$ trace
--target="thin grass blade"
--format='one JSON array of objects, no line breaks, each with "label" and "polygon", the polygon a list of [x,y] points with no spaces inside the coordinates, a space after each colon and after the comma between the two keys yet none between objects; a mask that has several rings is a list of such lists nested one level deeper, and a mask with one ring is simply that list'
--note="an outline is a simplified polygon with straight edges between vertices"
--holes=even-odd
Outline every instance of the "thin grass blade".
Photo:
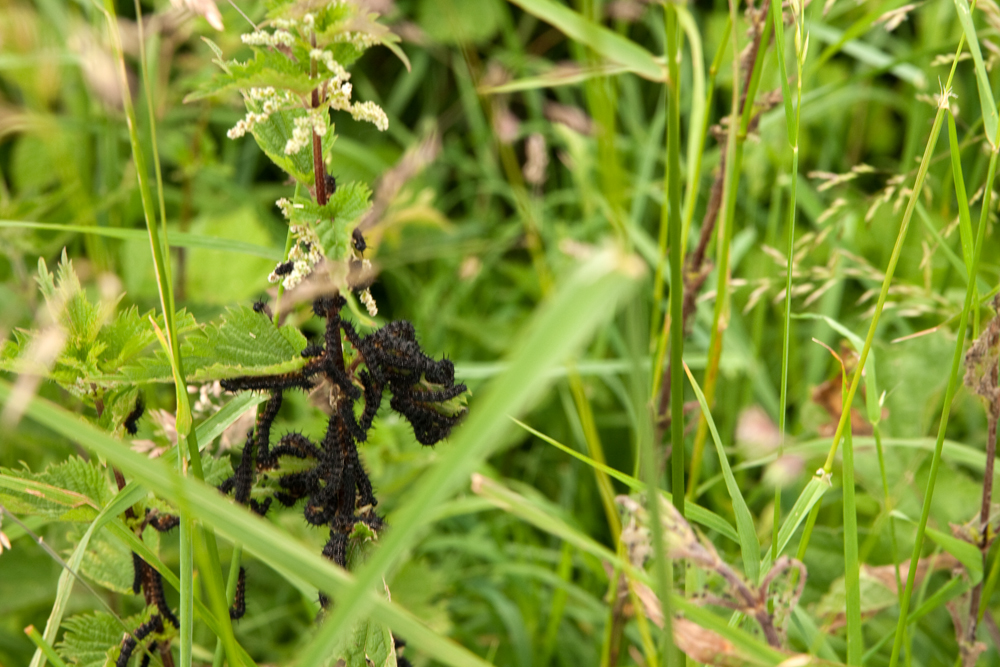
[{"label": "thin grass blade", "polygon": [[685,365],[684,370],[694,391],[711,434],[733,507],[745,571],[749,580],[755,584],[759,579],[760,571],[760,548],[752,516],[730,466],[726,453],[704,395],[689,368]]}]

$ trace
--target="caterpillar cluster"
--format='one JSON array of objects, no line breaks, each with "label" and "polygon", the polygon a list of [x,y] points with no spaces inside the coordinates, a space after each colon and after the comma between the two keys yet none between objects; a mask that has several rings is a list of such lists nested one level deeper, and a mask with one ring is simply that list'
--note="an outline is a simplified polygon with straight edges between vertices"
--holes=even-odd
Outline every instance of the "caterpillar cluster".
[{"label": "caterpillar cluster", "polygon": [[[155,609],[153,615],[133,632],[124,636],[115,667],[126,667],[138,645],[150,635],[161,635],[165,632],[164,620],[179,630],[180,621],[166,602],[161,574],[140,556],[132,551],[134,574],[132,589],[136,595],[143,594],[147,604]],[[179,519],[176,515],[160,513],[154,510],[147,509],[143,520],[136,531],[140,534],[147,524],[159,532],[169,531],[179,526]],[[241,566],[234,602],[230,610],[230,617],[235,620],[242,617],[245,611],[245,571]],[[154,639],[145,649],[140,667],[148,667],[152,654],[160,643]]]},{"label": "caterpillar cluster", "polygon": [[[148,605],[153,607],[157,610],[147,621],[139,626],[133,633],[125,635],[115,667],[126,667],[137,645],[152,633],[162,634],[164,630],[164,619],[176,628],[180,627],[179,621],[167,603],[164,594],[162,578],[159,572],[136,553],[132,552],[134,575],[132,589],[136,595],[143,594]],[[140,535],[145,525],[149,525],[161,533],[174,529],[179,523],[179,519],[173,515],[166,515],[148,511],[138,531]],[[155,640],[146,647],[140,667],[148,667],[151,655],[159,643]]]},{"label": "caterpillar cluster", "polygon": [[[322,555],[346,568],[348,537],[359,522],[378,532],[385,522],[375,511],[377,500],[358,453],[357,444],[366,441],[386,389],[391,393],[390,407],[409,421],[420,444],[431,445],[445,438],[464,415],[465,409],[444,405],[467,391],[464,384],[455,384],[453,363],[446,359],[436,361],[425,354],[417,342],[413,326],[407,321],[392,322],[364,337],[339,316],[346,301],[339,295],[317,299],[312,306],[315,314],[327,320],[323,344],[310,345],[301,352],[306,364],[298,371],[277,375],[236,377],[220,382],[227,391],[267,391],[269,398],[258,413],[255,427],[248,432],[241,461],[230,478],[218,488],[262,516],[267,513],[273,498],[287,507],[304,500],[303,518],[311,525],[327,527],[330,533]],[[333,387],[333,411],[319,443],[300,433],[285,433],[272,448],[271,431],[287,389],[312,389],[324,378]],[[261,502],[251,497],[256,477],[275,470],[277,488]],[[291,457],[311,463],[306,469],[280,473],[279,464],[281,457]],[[343,348],[345,339],[355,352],[350,366],[345,366]],[[320,592],[321,605],[327,606],[328,598]]]}]

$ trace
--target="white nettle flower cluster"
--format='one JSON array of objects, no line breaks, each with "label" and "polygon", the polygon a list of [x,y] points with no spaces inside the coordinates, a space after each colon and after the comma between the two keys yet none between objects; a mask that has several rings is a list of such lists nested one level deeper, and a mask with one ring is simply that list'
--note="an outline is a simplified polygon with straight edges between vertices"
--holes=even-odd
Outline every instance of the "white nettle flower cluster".
[{"label": "white nettle flower cluster", "polygon": [[351,106],[350,113],[355,120],[371,122],[381,131],[387,130],[388,126],[388,119],[384,110],[375,103],[370,101],[360,103],[356,103]]},{"label": "white nettle flower cluster", "polygon": [[227,132],[227,136],[231,139],[242,137],[256,125],[264,122],[274,113],[282,109],[301,105],[298,97],[287,91],[279,91],[271,87],[262,87],[260,88],[251,88],[246,91],[247,100],[260,108],[260,112],[248,111],[246,116]]},{"label": "white nettle flower cluster", "polygon": [[353,90],[352,85],[349,81],[350,75],[333,57],[331,52],[320,49],[313,49],[310,54],[311,58],[327,67],[334,75],[327,83],[327,102],[331,109],[337,110],[348,111],[355,120],[371,122],[381,131],[385,131],[388,127],[388,118],[384,111],[374,102],[352,102],[351,98]]},{"label": "white nettle flower cluster", "polygon": [[252,46],[277,47],[284,47],[289,48],[293,46],[295,42],[295,37],[287,30],[278,28],[273,32],[269,32],[262,30],[256,30],[250,33],[245,33],[241,35],[241,39],[244,44]]},{"label": "white nettle flower cluster", "polygon": [[285,155],[293,155],[311,144],[313,133],[321,137],[326,135],[327,127],[326,109],[320,108],[311,110],[306,115],[295,118],[292,136],[286,143],[284,150]]},{"label": "white nettle flower cluster", "polygon": [[[268,279],[271,284],[281,283],[285,290],[291,290],[311,274],[315,266],[323,260],[318,237],[309,225],[292,224],[290,229],[295,242],[288,255],[287,262],[280,263],[270,275]],[[293,204],[286,199],[280,199],[277,204],[287,218],[292,208],[302,206]],[[291,262],[291,270],[282,270],[279,275],[279,269],[286,267]]]},{"label": "white nettle flower cluster", "polygon": [[277,28],[289,31],[301,28],[311,31],[315,25],[315,15],[311,13],[307,13],[300,19],[275,19],[272,24]]},{"label": "white nettle flower cluster", "polygon": [[334,79],[340,81],[347,81],[351,76],[334,57],[332,52],[317,48],[310,51],[310,58],[325,66],[334,75]]},{"label": "white nettle flower cluster", "polygon": [[364,32],[359,32],[348,31],[335,34],[332,40],[337,43],[348,43],[361,51],[365,50],[381,43],[381,40],[376,36],[370,33]]}]

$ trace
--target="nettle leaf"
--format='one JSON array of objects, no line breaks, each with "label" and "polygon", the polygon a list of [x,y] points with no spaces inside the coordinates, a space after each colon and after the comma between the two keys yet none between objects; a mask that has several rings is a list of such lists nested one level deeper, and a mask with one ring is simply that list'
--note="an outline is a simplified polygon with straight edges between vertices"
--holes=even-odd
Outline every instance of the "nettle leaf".
[{"label": "nettle leaf", "polygon": [[244,306],[226,310],[220,322],[210,325],[203,334],[188,337],[183,354],[189,378],[193,381],[208,381],[248,375],[277,374],[299,370],[306,362],[299,354],[308,345],[305,336],[292,325],[285,325],[279,330],[268,317]]},{"label": "nettle leaf", "polygon": [[306,98],[317,85],[317,80],[310,78],[311,59],[292,60],[278,50],[254,48],[255,54],[253,59],[243,62],[235,60],[227,61],[223,66],[224,73],[218,76],[195,92],[190,94],[185,99],[185,103],[233,90],[268,87],[287,90]]},{"label": "nettle leaf", "polygon": [[[87,392],[80,378],[96,374],[107,345],[99,339],[101,329],[114,311],[117,302],[91,303],[84,292],[64,248],[56,277],[49,272],[44,258],[39,258],[37,280],[53,321],[57,322],[65,334],[64,344],[48,375],[79,396]],[[39,349],[52,343],[51,331],[41,332],[20,331],[13,341],[6,341],[0,354],[0,370],[38,373],[44,371],[33,358],[32,349],[37,341]]]},{"label": "nettle leaf", "polygon": [[366,184],[355,182],[347,184],[339,186],[326,205],[321,207],[313,201],[300,197],[295,200],[291,223],[313,225],[322,245],[325,256],[332,261],[343,260],[350,252],[351,234],[361,216],[369,209],[371,192]]},{"label": "nettle leaf", "polygon": [[[129,379],[119,375],[120,369],[127,364],[138,364],[137,358],[157,341],[153,321],[162,330],[164,326],[162,315],[155,318],[152,311],[142,315],[134,305],[111,318],[122,295],[111,301],[94,303],[89,300],[64,252],[55,276],[49,272],[44,259],[39,259],[39,274],[37,280],[53,318],[65,331],[66,343],[46,376],[90,404],[103,399],[105,392]],[[44,345],[45,332],[20,330],[14,332],[13,340],[6,341],[0,349],[0,370],[37,373],[43,371],[32,357],[34,344]],[[182,309],[174,316],[179,336],[199,327],[193,317]]]},{"label": "nettle leaf", "polygon": [[[150,318],[153,314],[151,310],[143,316],[135,305],[116,315],[115,319],[100,332],[99,339],[105,347],[102,368],[105,372],[115,369],[141,352],[157,339]],[[185,325],[189,327],[194,324],[193,316],[183,311],[176,317],[179,330],[183,330]],[[157,324],[163,329],[162,316]]]},{"label": "nettle leaf", "polygon": [[91,521],[97,516],[97,512],[111,500],[112,493],[104,472],[96,465],[74,456],[63,462],[51,465],[39,474],[28,471],[0,468],[0,500],[10,511],[42,516],[61,521]]},{"label": "nettle leaf", "polygon": [[[403,51],[393,48],[400,39],[386,26],[378,23],[375,19],[378,15],[374,13],[360,13],[348,18],[337,18],[334,11],[328,12],[320,12],[315,22],[317,45],[333,54],[335,60],[345,67],[356,61],[372,44],[381,44],[390,48],[399,56]],[[409,66],[408,60],[402,54],[401,59]]]},{"label": "nettle leaf", "polygon": [[[306,116],[308,111],[303,108],[280,110],[271,114],[266,121],[254,124],[251,131],[262,151],[278,166],[300,182],[310,186],[314,181],[314,168],[311,143],[307,145],[297,152],[290,155],[285,153],[285,146],[292,137],[295,119]],[[324,156],[329,154],[336,139],[332,124],[328,124],[327,130],[322,139]],[[245,99],[247,110],[256,113],[261,113],[261,104],[253,100]]]},{"label": "nettle leaf", "polygon": [[394,640],[388,626],[373,620],[366,620],[357,624],[345,649],[344,658],[347,667],[396,667],[397,663]]},{"label": "nettle leaf", "polygon": [[203,459],[204,477],[204,482],[208,485],[213,486],[217,486],[234,474],[234,468],[229,456],[223,456],[219,458],[213,457],[207,457]]},{"label": "nettle leaf", "polygon": [[[102,667],[113,664],[119,650],[125,630],[120,622],[109,614],[101,612],[90,614],[82,614],[67,618],[63,625],[65,632],[62,640],[56,647],[61,657],[66,661],[80,667]],[[149,615],[145,612],[122,620],[129,629],[137,628]]]},{"label": "nettle leaf", "polygon": [[58,274],[53,283],[53,276],[48,271],[44,258],[40,257],[38,267],[38,282],[51,314],[66,327],[69,345],[84,346],[94,341],[104,322],[114,310],[116,303],[93,304],[86,298],[65,247],[57,270]]},{"label": "nettle leaf", "polygon": [[[115,538],[106,530],[100,530],[93,535],[81,563],[81,573],[93,582],[105,588],[118,593],[133,595],[132,585],[134,577],[134,567],[130,549],[119,539]],[[155,529],[148,527],[143,533],[142,539],[154,554],[159,552],[160,536]],[[76,535],[77,541],[81,535]]]}]

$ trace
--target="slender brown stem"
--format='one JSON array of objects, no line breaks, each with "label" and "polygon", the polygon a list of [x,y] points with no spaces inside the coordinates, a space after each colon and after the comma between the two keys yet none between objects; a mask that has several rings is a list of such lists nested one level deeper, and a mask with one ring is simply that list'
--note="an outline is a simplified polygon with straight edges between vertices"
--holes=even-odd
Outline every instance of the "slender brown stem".
[{"label": "slender brown stem", "polygon": [[[685,331],[691,314],[694,312],[696,298],[708,275],[708,269],[704,265],[707,248],[716,227],[724,189],[725,169],[727,157],[727,146],[725,142],[720,142],[720,163],[712,185],[706,210],[701,227],[698,244],[686,263],[684,280],[683,313],[681,328]],[[764,33],[762,21],[756,21],[753,40],[749,49],[745,51],[741,64],[744,74],[738,117],[743,116],[756,59]],[[670,380],[671,365],[669,359],[664,367],[661,384],[661,391],[658,404],[657,441],[661,441],[668,422],[667,411],[670,404]],[[770,0],[765,4],[761,15],[766,18]],[[669,318],[665,316],[665,325]]]},{"label": "slender brown stem", "polygon": [[[113,467],[112,469],[119,492],[123,490],[126,484],[123,474],[119,469]],[[135,514],[132,507],[130,505],[125,511],[126,516],[131,519],[136,519]]]}]

